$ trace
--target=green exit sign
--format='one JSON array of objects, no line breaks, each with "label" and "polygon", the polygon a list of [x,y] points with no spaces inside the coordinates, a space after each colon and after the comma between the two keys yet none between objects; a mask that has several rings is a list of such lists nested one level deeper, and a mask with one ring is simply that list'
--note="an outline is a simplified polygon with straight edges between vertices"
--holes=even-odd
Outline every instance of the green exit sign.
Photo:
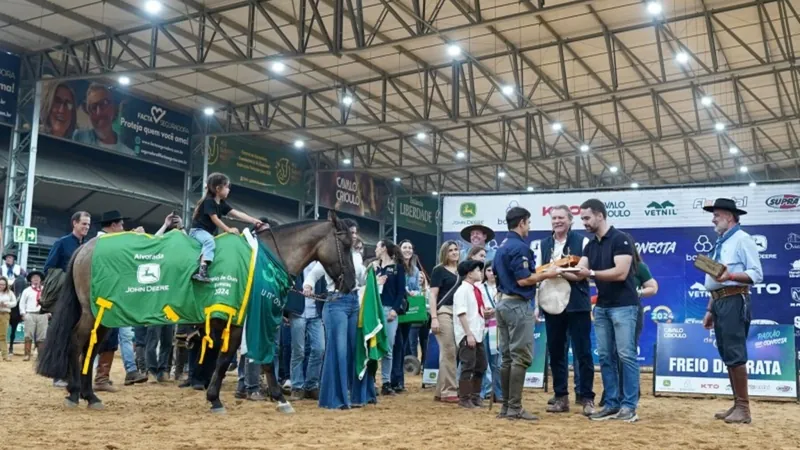
[{"label": "green exit sign", "polygon": [[18,226],[14,226],[13,239],[14,243],[19,243],[36,244],[37,242],[38,232],[37,228],[29,227]]}]

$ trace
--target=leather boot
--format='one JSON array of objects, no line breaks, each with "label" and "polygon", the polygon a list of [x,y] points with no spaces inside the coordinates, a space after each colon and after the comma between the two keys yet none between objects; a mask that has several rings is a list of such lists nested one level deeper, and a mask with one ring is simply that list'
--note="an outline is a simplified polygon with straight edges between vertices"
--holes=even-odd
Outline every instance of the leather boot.
[{"label": "leather boot", "polygon": [[471,400],[474,406],[478,408],[482,408],[484,406],[483,401],[481,394],[482,384],[483,380],[483,376],[478,377],[474,377],[470,380],[471,386]]},{"label": "leather boot", "polygon": [[175,380],[178,381],[182,380],[186,364],[188,361],[188,349],[179,345],[176,347],[175,364]]},{"label": "leather boot", "polygon": [[36,359],[38,362],[38,360],[40,356],[43,352],[44,344],[44,342],[37,342],[35,345],[37,353],[37,357]]},{"label": "leather boot", "polygon": [[508,404],[510,384],[510,368],[506,369],[501,367],[500,369],[501,387],[503,398],[502,405],[499,413],[496,418],[503,418],[507,415],[508,409]]},{"label": "leather boot", "polygon": [[512,366],[509,381],[509,406],[506,417],[513,420],[520,420],[533,421],[538,420],[538,417],[526,411],[522,406],[522,395],[526,373],[526,367]]},{"label": "leather boot", "polygon": [[471,409],[476,408],[472,401],[472,380],[459,380],[459,384],[458,389],[459,400],[458,405],[464,408]]},{"label": "leather boot", "polygon": [[30,361],[31,357],[32,340],[26,339],[24,343],[24,357],[23,361]]},{"label": "leather boot", "polygon": [[135,346],[135,360],[138,371],[143,374],[146,374],[147,372],[145,353],[145,347],[141,346]]},{"label": "leather boot", "polygon": [[99,354],[99,359],[97,367],[97,373],[94,382],[94,391],[117,392],[118,388],[114,386],[110,383],[110,372],[114,356],[113,350]]},{"label": "leather boot", "polygon": [[735,408],[735,403],[736,395],[735,384],[733,380],[731,368],[727,367],[728,376],[734,396],[734,405],[729,408],[729,409],[715,413],[714,418],[720,420],[724,420],[727,416],[731,414]]},{"label": "leather boot", "polygon": [[735,403],[734,410],[723,420],[730,424],[734,423],[751,424],[751,416],[749,406],[748,377],[746,365],[741,365],[731,369],[731,374],[735,388]]}]

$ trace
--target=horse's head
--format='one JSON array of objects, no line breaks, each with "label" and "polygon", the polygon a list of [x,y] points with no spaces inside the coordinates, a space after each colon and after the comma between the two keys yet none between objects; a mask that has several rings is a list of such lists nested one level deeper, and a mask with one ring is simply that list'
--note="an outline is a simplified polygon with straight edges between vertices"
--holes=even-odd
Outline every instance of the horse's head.
[{"label": "horse's head", "polygon": [[321,241],[317,247],[317,259],[323,266],[327,274],[334,280],[337,290],[342,293],[349,293],[354,289],[356,284],[355,273],[351,248],[353,243],[350,231],[344,221],[336,217],[335,213],[331,212],[328,219],[330,226],[330,233]]}]

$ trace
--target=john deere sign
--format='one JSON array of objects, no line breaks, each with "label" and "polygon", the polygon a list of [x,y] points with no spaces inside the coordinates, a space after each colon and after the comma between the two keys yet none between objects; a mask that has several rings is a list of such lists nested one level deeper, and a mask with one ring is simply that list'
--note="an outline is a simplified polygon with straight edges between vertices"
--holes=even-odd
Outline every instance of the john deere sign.
[{"label": "john deere sign", "polygon": [[397,226],[432,235],[437,234],[438,199],[427,197],[401,197],[397,199],[397,210],[398,214],[397,221]]}]

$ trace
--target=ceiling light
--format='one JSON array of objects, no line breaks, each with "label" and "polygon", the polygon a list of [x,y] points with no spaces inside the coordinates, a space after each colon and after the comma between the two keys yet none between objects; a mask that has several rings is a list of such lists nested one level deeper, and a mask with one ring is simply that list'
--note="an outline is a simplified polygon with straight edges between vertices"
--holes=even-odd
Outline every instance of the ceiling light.
[{"label": "ceiling light", "polygon": [[119,84],[125,86],[129,85],[130,83],[130,78],[126,76],[120,76],[118,80]]},{"label": "ceiling light", "polygon": [[647,10],[649,14],[654,15],[658,15],[662,13],[663,8],[660,2],[654,1],[648,2],[647,9]]},{"label": "ceiling light", "polygon": [[701,99],[701,103],[702,105],[707,107],[711,105],[713,101],[711,97],[709,96],[703,96]]},{"label": "ceiling light", "polygon": [[432,190],[431,195],[436,196],[440,195],[439,194],[438,191],[433,191]]},{"label": "ceiling light", "polygon": [[467,156],[466,155],[464,151],[457,151],[455,155],[456,158],[459,159],[463,159]]},{"label": "ceiling light", "polygon": [[500,178],[504,178],[506,176],[506,172],[502,171],[499,171],[497,175]]},{"label": "ceiling light", "polygon": [[732,146],[729,149],[729,153],[732,154],[737,154],[739,151],[738,147]]},{"label": "ceiling light", "polygon": [[609,169],[610,172],[613,173],[617,173],[618,169],[616,166],[610,166]]},{"label": "ceiling light", "polygon": [[460,55],[461,53],[461,49],[458,45],[454,44],[452,44],[447,47],[447,51],[448,55],[452,57],[456,57]]},{"label": "ceiling light", "polygon": [[400,181],[401,183],[401,178],[399,177],[394,177],[394,181],[399,183]]},{"label": "ceiling light", "polygon": [[718,131],[724,131],[726,127],[726,125],[725,124],[721,122],[717,122],[715,125],[715,129]]},{"label": "ceiling light", "polygon": [[345,165],[350,165],[351,163],[351,159],[347,158],[346,158],[342,160],[342,164]]},{"label": "ceiling light", "polygon": [[159,1],[151,0],[150,0],[145,3],[144,8],[147,13],[152,14],[158,14],[162,9],[162,5]]},{"label": "ceiling light", "polygon": [[748,167],[746,166],[741,166],[739,169],[740,172],[743,173],[747,173],[748,171]]},{"label": "ceiling light", "polygon": [[527,189],[528,192],[533,192],[534,189],[533,186],[528,186]]},{"label": "ceiling light", "polygon": [[294,144],[293,144],[296,149],[302,149],[304,146],[304,142],[300,140],[298,140],[294,141]]},{"label": "ceiling light", "polygon": [[283,63],[278,61],[271,64],[270,70],[276,73],[283,73],[286,67]]},{"label": "ceiling light", "polygon": [[210,116],[214,115],[215,111],[214,108],[210,107],[206,107],[203,111],[206,116]]},{"label": "ceiling light", "polygon": [[635,182],[631,183],[630,187],[634,189],[635,189],[639,188],[639,184]]},{"label": "ceiling light", "polygon": [[354,100],[352,96],[348,95],[343,97],[342,102],[344,105],[348,105],[348,106],[352,104]]},{"label": "ceiling light", "polygon": [[590,147],[586,144],[582,144],[580,147],[580,151],[584,152],[588,152],[590,149]]},{"label": "ceiling light", "polygon": [[684,51],[681,51],[675,55],[675,58],[678,63],[683,64],[687,64],[689,61],[689,57],[688,53]]},{"label": "ceiling light", "polygon": [[756,187],[757,185],[758,184],[754,181],[752,181],[749,183],[749,187]]},{"label": "ceiling light", "polygon": [[423,141],[425,140],[427,136],[426,133],[422,132],[418,132],[420,133],[417,133],[416,138],[421,141]]},{"label": "ceiling light", "polygon": [[502,87],[502,93],[507,96],[509,96],[513,94],[514,92],[514,87],[510,85],[506,85]]},{"label": "ceiling light", "polygon": [[557,132],[562,130],[563,128],[562,124],[560,122],[556,122],[552,124],[552,130]]}]

